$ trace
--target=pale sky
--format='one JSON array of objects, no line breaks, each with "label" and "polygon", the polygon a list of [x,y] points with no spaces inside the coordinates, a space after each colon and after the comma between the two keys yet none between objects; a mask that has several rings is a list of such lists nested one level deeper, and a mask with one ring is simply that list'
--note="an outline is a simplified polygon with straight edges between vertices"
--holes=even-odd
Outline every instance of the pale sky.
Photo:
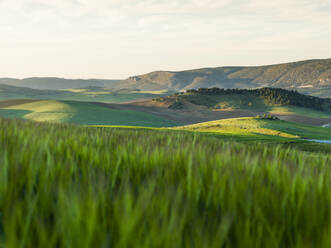
[{"label": "pale sky", "polygon": [[100,78],[119,79],[156,70],[178,70],[229,65],[261,65],[317,58],[331,58],[331,0],[121,0],[0,0],[0,77],[14,77],[51,76],[71,78]]}]

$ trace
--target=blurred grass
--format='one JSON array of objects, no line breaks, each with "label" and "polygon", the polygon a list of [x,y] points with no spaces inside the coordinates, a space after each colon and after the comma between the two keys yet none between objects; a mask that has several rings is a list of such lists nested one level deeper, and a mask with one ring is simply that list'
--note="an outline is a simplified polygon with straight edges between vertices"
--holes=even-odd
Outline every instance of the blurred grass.
[{"label": "blurred grass", "polygon": [[109,128],[89,128],[70,125],[41,123],[26,121],[0,119],[0,247],[7,247],[269,247],[330,247],[331,243],[331,158],[329,154],[303,152],[288,146],[255,142],[249,144],[233,142],[215,135],[183,131]]}]

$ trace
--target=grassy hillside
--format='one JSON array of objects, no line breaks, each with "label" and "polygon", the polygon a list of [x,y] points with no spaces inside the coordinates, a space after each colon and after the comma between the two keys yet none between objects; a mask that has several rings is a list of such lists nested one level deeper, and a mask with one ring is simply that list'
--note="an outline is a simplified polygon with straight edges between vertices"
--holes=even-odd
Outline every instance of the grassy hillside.
[{"label": "grassy hillside", "polygon": [[158,127],[173,126],[177,124],[170,120],[147,113],[129,110],[122,110],[106,108],[100,105],[90,103],[71,101],[57,101],[53,100],[27,101],[22,102],[15,100],[0,102],[0,116],[14,118],[22,118],[37,121],[42,121],[66,123],[72,123],[90,125],[120,125],[143,126]]},{"label": "grassy hillside", "polygon": [[278,115],[295,115],[314,118],[331,118],[331,100],[301,94],[295,91],[291,91],[275,88],[264,88],[252,90],[242,89],[231,89],[207,88],[201,88],[198,90],[189,90],[184,93],[176,94],[171,96],[155,98],[154,101],[157,103],[161,103],[167,106],[171,109],[184,110],[191,108],[197,108],[201,106],[217,111],[234,110],[246,110],[256,114],[261,114],[266,113]]},{"label": "grassy hillside", "polygon": [[[201,88],[197,90],[190,90],[186,91],[186,94],[181,94],[180,96],[189,98],[187,99],[195,104],[212,106],[220,100],[217,99],[222,99],[225,97],[230,97],[226,100],[229,100],[234,97],[241,98],[241,103],[246,102],[248,107],[252,106],[254,102],[259,101],[268,106],[289,106],[304,107],[322,111],[331,111],[331,100],[301,94],[296,91],[291,91],[283,89],[277,88],[244,89],[226,89],[212,88]],[[207,98],[209,97],[216,97],[214,98]],[[204,100],[206,102],[200,102]],[[250,100],[252,101],[250,104]]]},{"label": "grassy hillside", "polygon": [[327,128],[310,126],[297,123],[273,119],[263,118],[236,118],[232,119],[228,119],[201,123],[175,128],[181,130],[188,130],[202,132],[210,132],[217,133],[234,136],[247,136],[257,140],[262,139],[274,139],[278,140],[279,137],[286,138],[291,138],[324,139],[331,140],[331,129]]},{"label": "grassy hillside", "polygon": [[331,87],[329,86],[325,86],[321,88],[303,88],[299,89],[300,92],[305,94],[308,95],[317,96],[315,97],[331,98]]},{"label": "grassy hillside", "polygon": [[75,89],[57,90],[40,90],[22,87],[11,86],[9,85],[0,84],[0,100],[17,99],[47,99],[58,100],[77,101],[100,102],[117,103],[133,101],[141,99],[151,99],[157,96],[163,96],[168,95],[172,92],[164,91],[144,91],[124,89],[118,90],[111,89],[100,87],[92,87]]},{"label": "grassy hillside", "polygon": [[[166,121],[164,127],[175,124],[184,125],[220,119],[242,117],[252,117],[269,113],[286,120],[320,126],[331,123],[331,100],[302,95],[296,92],[279,89],[269,88],[254,90],[226,90],[213,88],[209,89],[189,90],[185,93],[178,93],[169,96],[170,92],[166,91],[141,91],[125,89],[118,90],[96,87],[91,87],[83,89],[69,89],[61,91],[41,90],[0,85],[0,116],[10,117],[27,118],[34,120],[41,120],[56,121],[98,125],[106,125],[110,124],[123,125],[155,126],[154,121],[140,122],[147,116],[153,116]],[[25,103],[35,103],[27,107],[23,106],[8,109],[3,109],[22,102],[16,99],[26,99]],[[64,111],[59,107],[69,105],[77,104],[82,107],[68,108]],[[55,111],[46,111],[54,103],[59,104]],[[138,113],[138,116],[132,115],[125,116],[126,113]],[[45,105],[45,110],[39,111],[40,105]],[[89,107],[93,101],[93,108]],[[158,127],[160,122],[156,121]],[[39,105],[35,101],[40,101]],[[92,109],[89,114],[88,109]],[[118,116],[113,118],[108,116]],[[114,114],[109,115],[110,111]],[[93,112],[95,107],[97,111]]]},{"label": "grassy hillside", "polygon": [[215,247],[331,247],[331,221],[330,216],[331,194],[331,156],[318,153],[308,153],[280,146],[261,144],[248,145],[230,142],[211,135],[177,131],[157,131],[138,129],[84,128],[75,126],[4,120],[0,119],[0,233],[0,246],[7,247]]},{"label": "grassy hillside", "polygon": [[312,60],[290,63],[266,66],[248,67],[230,67],[208,68],[193,70],[175,72],[165,71],[159,71],[139,76],[131,77],[120,84],[126,87],[130,87],[154,89],[173,89],[180,90],[212,87],[227,88],[245,88],[268,87],[295,88],[302,91],[318,89],[315,93],[323,92],[322,88],[331,86],[331,59],[323,60]]},{"label": "grassy hillside", "polygon": [[0,98],[1,100],[10,99],[21,98],[32,99],[38,97],[42,98],[46,98],[50,96],[56,97],[61,95],[63,93],[59,91],[47,90],[41,90],[23,87],[18,87],[4,84],[0,84]]}]

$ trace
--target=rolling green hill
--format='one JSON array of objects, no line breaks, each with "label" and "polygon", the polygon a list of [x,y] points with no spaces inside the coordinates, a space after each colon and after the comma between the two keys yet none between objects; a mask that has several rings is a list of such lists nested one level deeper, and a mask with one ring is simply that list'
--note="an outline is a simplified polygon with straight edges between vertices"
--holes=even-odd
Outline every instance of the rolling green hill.
[{"label": "rolling green hill", "polygon": [[[185,93],[178,93],[168,96],[169,92],[161,91],[112,90],[96,87],[91,87],[84,89],[70,89],[59,91],[30,89],[4,85],[0,85],[0,104],[2,116],[11,117],[26,118],[41,121],[45,120],[96,125],[100,125],[159,126],[185,125],[220,119],[242,117],[252,117],[265,114],[271,114],[285,120],[320,126],[331,123],[331,100],[303,95],[293,91],[271,88],[265,88],[254,90],[217,89],[217,88],[193,90],[189,90]],[[141,122],[145,118],[141,115],[153,116],[166,121],[164,125],[157,121]],[[22,104],[20,99],[25,99],[24,103],[31,104],[27,106],[16,106],[17,101]],[[109,111],[116,112],[116,118],[109,119]],[[137,115],[126,115],[126,113],[141,113]],[[14,107],[7,104],[13,102]],[[73,104],[77,107],[72,108]]]},{"label": "rolling green hill", "polygon": [[0,100],[17,99],[45,99],[75,101],[99,102],[116,103],[133,101],[141,99],[151,99],[157,96],[165,96],[171,93],[167,91],[145,91],[125,89],[112,89],[100,87],[94,87],[90,86],[86,88],[80,88],[60,90],[41,90],[23,87],[20,87],[3,84],[0,84]]},{"label": "rolling green hill", "polygon": [[34,89],[26,87],[20,87],[4,84],[0,84],[0,98],[1,100],[8,99],[22,98],[29,99],[37,97],[43,98],[48,98],[51,96],[56,97],[62,95],[62,91],[48,90],[42,90]]},{"label": "rolling green hill", "polygon": [[182,110],[189,108],[198,108],[198,106],[203,106],[216,111],[219,110],[248,110],[257,114],[261,113],[280,114],[296,114],[310,117],[331,118],[331,100],[327,99],[304,95],[295,91],[291,91],[275,88],[263,88],[251,90],[243,89],[230,89],[208,88],[201,88],[198,90],[189,90],[184,93],[178,93],[171,96],[155,98],[153,101],[163,103],[171,109]]},{"label": "rolling green hill", "polygon": [[202,132],[209,132],[232,136],[242,136],[256,140],[265,139],[273,139],[278,140],[278,138],[291,138],[296,139],[300,138],[311,139],[320,139],[331,140],[331,129],[306,125],[269,118],[236,118],[232,119],[228,119],[207,122],[174,128],[180,130],[186,130]]},{"label": "rolling green hill", "polygon": [[147,113],[130,110],[122,110],[107,108],[97,104],[83,102],[71,101],[39,100],[24,101],[18,100],[13,100],[9,101],[4,101],[0,102],[0,116],[4,117],[30,119],[28,120],[67,123],[73,123],[87,125],[123,125],[138,126],[161,127],[173,126],[177,124],[176,122]]}]

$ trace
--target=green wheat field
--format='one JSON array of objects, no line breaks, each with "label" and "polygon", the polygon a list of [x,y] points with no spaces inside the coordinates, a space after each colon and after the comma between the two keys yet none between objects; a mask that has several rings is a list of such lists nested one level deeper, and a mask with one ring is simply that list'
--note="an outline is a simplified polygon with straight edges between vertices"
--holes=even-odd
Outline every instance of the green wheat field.
[{"label": "green wheat field", "polygon": [[86,127],[63,124],[37,123],[29,121],[0,119],[0,247],[172,247],[301,247],[331,247],[331,158],[329,150],[322,152],[305,151],[309,146],[302,145],[293,146],[289,143],[247,142],[234,141],[212,133],[203,133],[180,130],[155,130],[128,128]]}]

